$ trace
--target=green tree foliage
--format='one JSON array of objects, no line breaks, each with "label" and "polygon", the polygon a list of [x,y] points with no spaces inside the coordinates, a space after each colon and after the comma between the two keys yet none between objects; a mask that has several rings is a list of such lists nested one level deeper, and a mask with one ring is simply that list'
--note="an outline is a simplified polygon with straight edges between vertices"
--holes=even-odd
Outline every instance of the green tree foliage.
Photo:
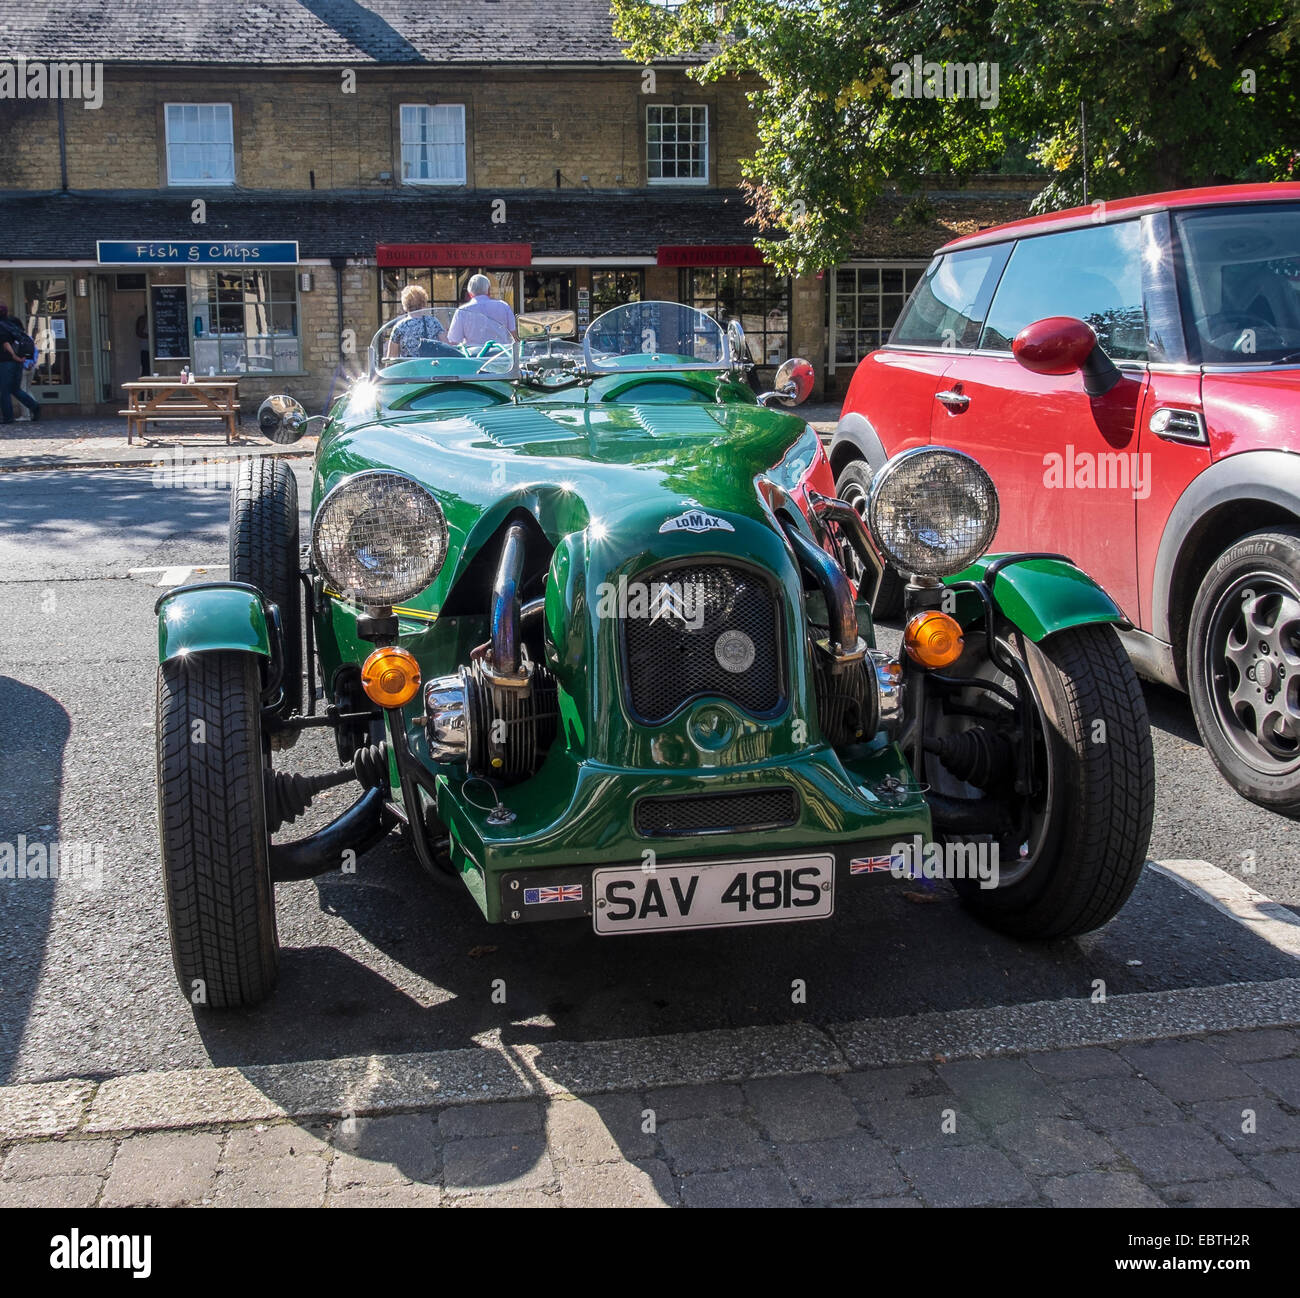
[{"label": "green tree foliage", "polygon": [[758,148],[743,164],[745,182],[768,234],[759,244],[772,262],[787,272],[830,266],[848,254],[870,208],[888,187],[918,194],[926,184],[1004,168],[1011,157],[1029,158],[1044,176],[1036,207],[1051,208],[1082,200],[1085,172],[1080,107],[1086,123],[1088,199],[1237,180],[1288,178],[1295,157],[1300,88],[1300,4],[1295,0],[914,0],[890,4],[855,0],[687,0],[678,6],[613,0],[614,29],[638,63],[691,56],[701,82],[734,76],[757,79],[749,97],[757,124]]}]

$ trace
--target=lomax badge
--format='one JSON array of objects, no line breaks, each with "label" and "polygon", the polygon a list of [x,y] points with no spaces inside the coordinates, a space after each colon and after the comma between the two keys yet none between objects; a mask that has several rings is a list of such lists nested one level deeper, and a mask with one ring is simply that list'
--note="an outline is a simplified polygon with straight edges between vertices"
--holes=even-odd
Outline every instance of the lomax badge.
[{"label": "lomax badge", "polygon": [[660,534],[682,531],[705,532],[716,530],[734,532],[734,526],[728,521],[700,510],[693,510],[684,513],[677,517],[666,520],[658,529]]}]

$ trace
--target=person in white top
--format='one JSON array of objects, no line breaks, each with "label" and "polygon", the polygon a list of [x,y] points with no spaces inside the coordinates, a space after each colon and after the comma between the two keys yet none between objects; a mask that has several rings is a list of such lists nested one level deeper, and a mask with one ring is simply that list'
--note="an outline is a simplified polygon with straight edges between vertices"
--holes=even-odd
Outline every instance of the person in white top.
[{"label": "person in white top", "polygon": [[467,288],[472,300],[457,309],[449,328],[448,339],[452,344],[462,344],[472,351],[490,342],[506,344],[518,337],[515,315],[508,303],[491,298],[491,283],[486,275],[476,274],[469,280]]}]

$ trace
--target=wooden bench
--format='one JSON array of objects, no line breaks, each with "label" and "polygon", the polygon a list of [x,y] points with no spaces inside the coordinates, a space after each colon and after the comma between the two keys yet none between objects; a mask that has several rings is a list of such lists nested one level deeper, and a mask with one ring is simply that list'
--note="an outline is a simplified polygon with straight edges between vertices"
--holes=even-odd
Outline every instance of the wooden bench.
[{"label": "wooden bench", "polygon": [[149,423],[203,421],[214,420],[225,424],[227,446],[235,436],[235,424],[240,412],[238,398],[238,379],[194,379],[186,384],[174,377],[163,379],[141,379],[121,385],[127,394],[128,406],[118,412],[127,419],[128,446],[137,432],[144,439]]}]

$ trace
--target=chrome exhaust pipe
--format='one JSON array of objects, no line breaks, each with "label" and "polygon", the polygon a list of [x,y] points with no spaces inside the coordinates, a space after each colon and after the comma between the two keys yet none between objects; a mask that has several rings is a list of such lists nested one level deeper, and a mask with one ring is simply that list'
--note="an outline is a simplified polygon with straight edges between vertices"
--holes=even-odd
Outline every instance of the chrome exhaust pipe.
[{"label": "chrome exhaust pipe", "polygon": [[793,526],[786,524],[785,532],[802,567],[814,577],[825,598],[830,625],[830,640],[817,643],[837,663],[859,661],[865,657],[867,644],[859,635],[856,609],[850,582],[839,563],[823,549]]},{"label": "chrome exhaust pipe", "polygon": [[516,680],[521,677],[519,627],[521,616],[521,605],[518,591],[523,569],[527,531],[521,522],[509,525],[505,536],[494,583],[491,618],[492,676]]}]

